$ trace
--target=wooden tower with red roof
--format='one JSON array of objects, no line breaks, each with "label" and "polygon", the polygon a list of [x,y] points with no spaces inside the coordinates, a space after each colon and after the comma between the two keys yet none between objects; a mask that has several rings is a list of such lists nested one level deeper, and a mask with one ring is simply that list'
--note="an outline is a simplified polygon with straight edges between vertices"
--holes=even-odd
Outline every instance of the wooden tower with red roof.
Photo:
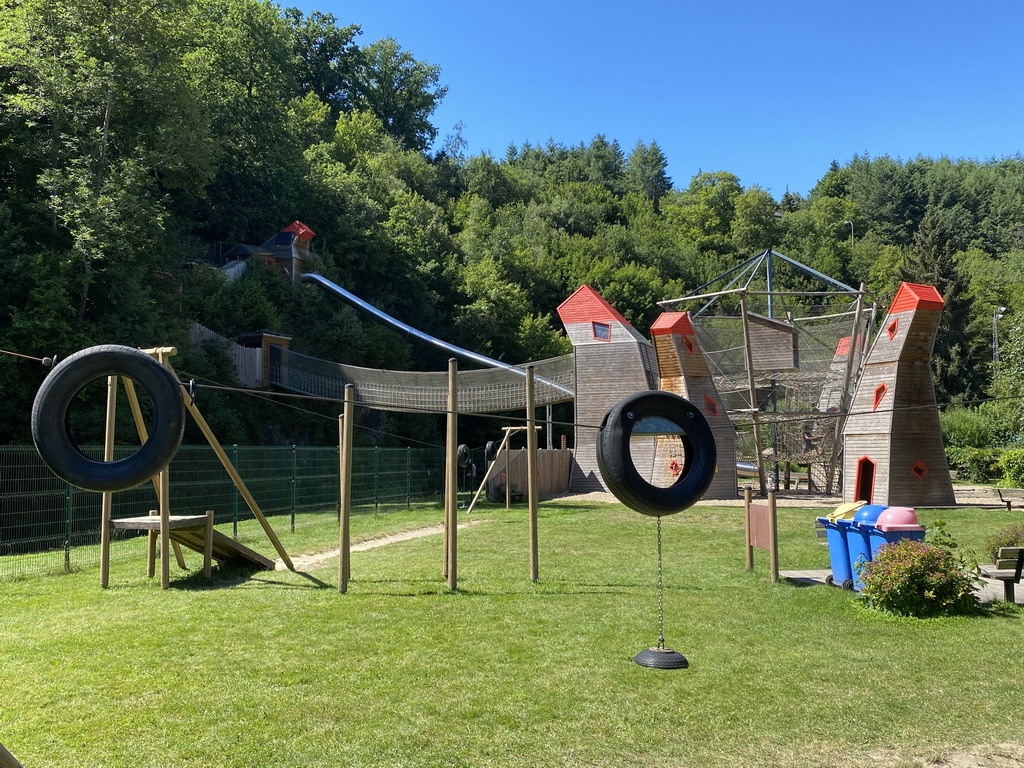
[{"label": "wooden tower with red roof", "polygon": [[844,501],[864,500],[870,503],[894,506],[944,506],[956,503],[941,434],[937,407],[931,375],[930,361],[944,300],[933,286],[902,283],[866,360],[843,432],[844,436]]},{"label": "wooden tower with red roof", "polygon": [[[660,389],[682,396],[701,409],[714,434],[717,452],[717,468],[715,476],[703,498],[710,499],[733,499],[737,498],[736,443],[735,429],[722,403],[705,356],[700,346],[688,312],[665,312],[650,326],[660,375]],[[673,457],[662,456],[660,450],[655,460],[655,470],[671,471]],[[659,485],[666,485],[665,477]]]},{"label": "wooden tower with red roof", "polygon": [[[575,409],[576,435],[573,467],[570,476],[570,489],[580,492],[606,490],[597,465],[596,449],[597,429],[609,410],[623,398],[634,393],[656,388],[657,371],[653,346],[594,289],[584,284],[558,307],[558,312],[574,348],[576,374]],[[633,460],[643,475],[641,466],[654,458],[634,454]]]}]

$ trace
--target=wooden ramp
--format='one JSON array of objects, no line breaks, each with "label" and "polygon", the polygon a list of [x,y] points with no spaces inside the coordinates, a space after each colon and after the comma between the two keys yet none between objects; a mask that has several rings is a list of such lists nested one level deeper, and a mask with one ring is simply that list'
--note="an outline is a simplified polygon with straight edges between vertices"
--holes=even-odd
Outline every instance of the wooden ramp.
[{"label": "wooden ramp", "polygon": [[[276,567],[273,560],[241,544],[213,528],[211,558],[221,563],[233,563],[255,565],[264,570],[272,570]],[[203,515],[190,516],[172,515],[169,519],[169,539],[201,554],[205,554],[207,517]],[[123,518],[110,521],[113,529],[146,531],[159,534],[160,526],[160,516],[152,515],[144,517]]]}]

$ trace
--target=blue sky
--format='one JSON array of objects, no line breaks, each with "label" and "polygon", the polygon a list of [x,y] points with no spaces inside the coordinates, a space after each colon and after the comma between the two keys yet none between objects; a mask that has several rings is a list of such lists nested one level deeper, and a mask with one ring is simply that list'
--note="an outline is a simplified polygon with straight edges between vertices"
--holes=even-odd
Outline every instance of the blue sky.
[{"label": "blue sky", "polygon": [[441,140],[460,123],[470,156],[486,151],[501,159],[510,144],[587,143],[599,133],[617,141],[627,155],[638,141],[656,141],[665,153],[674,185],[682,188],[699,171],[729,171],[745,186],[758,185],[779,198],[787,190],[806,195],[834,159],[843,164],[855,154],[989,159],[1014,155],[1021,150],[1024,5],[1020,0],[981,0],[971,3],[862,0],[853,4],[834,0],[625,2],[558,0],[496,3],[485,0],[302,0],[299,8],[333,13],[340,25],[361,25],[360,45],[391,36],[417,59],[440,66],[448,94],[432,119]]}]

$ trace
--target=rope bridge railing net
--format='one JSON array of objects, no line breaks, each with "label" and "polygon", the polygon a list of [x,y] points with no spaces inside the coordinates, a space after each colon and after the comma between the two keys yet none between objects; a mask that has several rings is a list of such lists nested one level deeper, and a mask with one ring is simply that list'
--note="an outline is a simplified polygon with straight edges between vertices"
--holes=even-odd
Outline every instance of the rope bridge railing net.
[{"label": "rope bridge railing net", "polygon": [[[272,384],[297,393],[342,400],[346,384],[354,384],[357,403],[382,410],[443,412],[447,410],[448,372],[417,372],[370,369],[322,360],[278,347],[271,347],[270,364],[270,380]],[[457,410],[465,412],[491,413],[526,408],[526,376],[502,369],[458,370],[457,377]],[[540,406],[572,400],[574,386],[574,356],[570,354],[533,363],[535,405]]]}]

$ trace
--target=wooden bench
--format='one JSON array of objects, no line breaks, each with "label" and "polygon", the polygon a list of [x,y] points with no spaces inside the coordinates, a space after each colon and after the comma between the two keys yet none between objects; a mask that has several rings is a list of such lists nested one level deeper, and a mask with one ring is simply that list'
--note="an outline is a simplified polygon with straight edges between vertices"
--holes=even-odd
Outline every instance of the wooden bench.
[{"label": "wooden bench", "polygon": [[980,566],[982,576],[1003,582],[1005,601],[1014,602],[1014,586],[1020,582],[1024,565],[1024,547],[1003,547],[998,550],[996,563],[991,566]]},{"label": "wooden bench", "polygon": [[1006,505],[1007,511],[1011,511],[1012,506],[1024,507],[1024,489],[1020,488],[996,488],[1000,501]]}]

